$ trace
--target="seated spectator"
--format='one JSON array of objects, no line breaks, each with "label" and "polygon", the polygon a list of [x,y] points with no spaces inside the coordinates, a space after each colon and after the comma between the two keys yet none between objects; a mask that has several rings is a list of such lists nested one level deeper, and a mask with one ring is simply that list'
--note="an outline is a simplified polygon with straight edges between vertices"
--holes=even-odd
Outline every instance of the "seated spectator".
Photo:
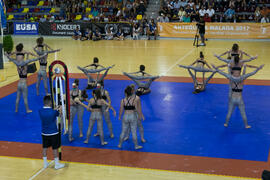
[{"label": "seated spectator", "polygon": [[135,39],[139,40],[139,37],[141,30],[139,23],[135,23],[133,27],[133,40],[137,40]]},{"label": "seated spectator", "polygon": [[268,16],[270,11],[266,6],[267,5],[263,5],[263,7],[261,11],[261,15],[262,17],[267,16]]},{"label": "seated spectator", "polygon": [[81,39],[86,40],[91,40],[92,38],[93,33],[92,32],[89,28],[87,28],[84,33],[84,37]]},{"label": "seated spectator", "polygon": [[147,19],[144,19],[141,25],[142,27],[142,35],[147,35],[147,33],[149,25]]},{"label": "seated spectator", "polygon": [[188,3],[188,4],[193,11],[195,8],[194,6],[195,4],[193,0],[189,0]]},{"label": "seated spectator", "polygon": [[[46,15],[42,16],[39,20],[41,22],[46,22],[46,18],[47,16]],[[46,16],[46,17],[45,17],[45,16]]]},{"label": "seated spectator", "polygon": [[106,32],[106,36],[105,39],[109,40],[113,40],[114,36],[113,29],[113,27],[112,27],[108,29],[108,32]]},{"label": "seated spectator", "polygon": [[195,10],[194,12],[193,10],[190,16],[191,18],[191,22],[198,22],[200,19],[199,11]]},{"label": "seated spectator", "polygon": [[231,6],[229,9],[228,8],[224,14],[226,20],[230,22],[233,22],[233,18],[235,14],[235,12]]},{"label": "seated spectator", "polygon": [[169,22],[169,18],[162,13],[161,14],[157,19],[158,22]]},{"label": "seated spectator", "polygon": [[209,16],[207,12],[204,17],[204,21],[207,22],[211,22],[211,18]]},{"label": "seated spectator", "polygon": [[257,21],[258,23],[261,17],[260,7],[257,7],[255,12],[254,13],[256,23]]},{"label": "seated spectator", "polygon": [[206,12],[211,19],[215,13],[215,10],[211,7],[213,6],[209,6],[209,7]]},{"label": "seated spectator", "polygon": [[185,9],[185,12],[190,15],[192,12],[193,11],[189,5],[187,5]]},{"label": "seated spectator", "polygon": [[186,0],[181,0],[180,2],[180,6],[185,8],[187,4]]},{"label": "seated spectator", "polygon": [[179,19],[181,23],[183,20],[183,18],[186,14],[186,12],[185,12],[183,7],[181,7],[178,13]]},{"label": "seated spectator", "polygon": [[96,17],[94,18],[98,17],[99,13],[97,9],[98,8],[94,8],[93,12],[92,13],[93,17]]},{"label": "seated spectator", "polygon": [[101,40],[102,38],[100,31],[99,32],[98,28],[95,28],[95,30],[93,32],[92,40],[95,41]]},{"label": "seated spectator", "polygon": [[181,4],[182,3],[178,0],[176,0],[174,3],[174,11],[177,12],[179,11]]},{"label": "seated spectator", "polygon": [[185,14],[185,16],[183,18],[183,22],[191,22],[190,15],[189,14]]},{"label": "seated spectator", "polygon": [[269,19],[265,14],[264,16],[261,20],[261,23],[269,23]]},{"label": "seated spectator", "polygon": [[74,30],[74,35],[71,37],[75,40],[81,39],[82,35],[81,31],[79,30],[79,26],[77,26],[75,32]]},{"label": "seated spectator", "polygon": [[202,7],[199,11],[199,13],[200,17],[204,17],[204,16],[206,12],[206,10],[204,6],[202,6]]},{"label": "seated spectator", "polygon": [[148,31],[147,34],[148,36],[148,40],[150,40],[150,36],[154,36],[155,41],[156,40],[157,34],[157,27],[154,21],[154,19],[152,19],[150,24],[149,25]]},{"label": "seated spectator", "polygon": [[124,33],[123,33],[121,28],[120,27],[118,31],[115,35],[115,38],[113,39],[118,40],[122,40],[120,41],[124,40]]}]

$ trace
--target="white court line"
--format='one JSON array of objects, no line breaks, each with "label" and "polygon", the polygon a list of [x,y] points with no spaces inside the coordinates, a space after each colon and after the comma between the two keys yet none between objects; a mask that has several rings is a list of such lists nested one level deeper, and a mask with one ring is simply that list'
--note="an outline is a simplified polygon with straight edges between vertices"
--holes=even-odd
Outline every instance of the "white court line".
[{"label": "white court line", "polygon": [[195,49],[193,49],[191,50],[182,57],[175,62],[171,67],[169,67],[167,71],[163,73],[160,74],[163,76],[165,76],[170,70],[171,72],[171,68],[172,69],[179,63],[192,53]]},{"label": "white court line", "polygon": [[[41,168],[43,169],[41,169],[31,177],[30,176],[29,180],[33,180],[35,178],[41,173],[48,168]],[[50,166],[54,161],[52,160],[48,165],[49,168],[49,164]]]}]

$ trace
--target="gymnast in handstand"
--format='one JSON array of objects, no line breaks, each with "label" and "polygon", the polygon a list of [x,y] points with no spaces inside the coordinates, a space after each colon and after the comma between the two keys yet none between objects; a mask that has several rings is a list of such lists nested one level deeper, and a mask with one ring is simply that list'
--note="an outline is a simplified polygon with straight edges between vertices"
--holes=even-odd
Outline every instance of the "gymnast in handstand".
[{"label": "gymnast in handstand", "polygon": [[[187,69],[193,80],[194,86],[194,90],[193,92],[194,94],[199,93],[205,90],[206,86],[211,79],[214,75],[216,72],[216,71],[212,69],[206,61],[205,62],[204,56],[202,52],[200,52],[200,58],[198,59],[189,66],[178,65],[181,67]],[[197,78],[197,72],[202,72],[202,82],[199,82]],[[212,73],[206,80],[205,77],[205,73],[208,73],[206,72],[210,72]],[[194,74],[193,74],[191,70],[194,70]],[[207,66],[207,68],[203,67],[206,66]]]},{"label": "gymnast in handstand", "polygon": [[[138,87],[137,91],[136,89],[136,94],[139,96],[147,94],[151,92],[150,87],[150,86],[154,80],[160,77],[161,76],[152,76],[149,74],[145,72],[145,67],[144,65],[140,65],[140,70],[137,72],[129,73],[123,72],[123,74],[127,76],[135,82]],[[145,80],[149,80],[145,82],[144,82]]]},{"label": "gymnast in handstand", "polygon": [[[40,65],[40,69],[37,74],[37,80],[36,87],[37,95],[39,95],[39,88],[41,80],[42,79],[43,79],[44,89],[45,87],[45,92],[48,96],[48,92],[47,75],[47,71],[46,73],[47,65],[47,61],[48,55],[47,55],[39,60]],[[54,53],[60,51],[60,49],[54,50],[46,44],[44,42],[44,38],[42,37],[40,37],[36,40],[37,44],[34,48],[33,48],[36,53],[40,56],[45,54]]]},{"label": "gymnast in handstand", "polygon": [[[104,67],[105,68],[100,68],[88,69],[84,67],[85,68],[78,66],[77,65],[78,69],[80,69],[88,78],[88,85],[86,89],[92,89],[96,87],[97,83],[99,83],[103,82],[105,77],[110,69],[114,67],[114,65],[113,65],[111,66],[110,66],[106,68]],[[91,75],[94,74],[97,73],[97,75],[96,79]],[[99,74],[103,71],[105,71],[105,73],[101,75]]]},{"label": "gymnast in handstand", "polygon": [[249,77],[255,74],[261,69],[262,69],[264,65],[259,66],[261,67],[256,67],[256,68],[253,72],[241,75],[241,72],[239,71],[233,71],[231,75],[231,73],[228,73],[228,74],[219,69],[219,68],[212,65],[215,70],[216,68],[216,71],[230,80],[230,89],[229,103],[228,112],[226,117],[226,121],[224,125],[226,127],[228,127],[228,124],[234,109],[237,105],[239,109],[245,125],[245,128],[250,128],[252,127],[248,125],[245,109],[245,106],[242,95],[243,87],[243,81]]}]

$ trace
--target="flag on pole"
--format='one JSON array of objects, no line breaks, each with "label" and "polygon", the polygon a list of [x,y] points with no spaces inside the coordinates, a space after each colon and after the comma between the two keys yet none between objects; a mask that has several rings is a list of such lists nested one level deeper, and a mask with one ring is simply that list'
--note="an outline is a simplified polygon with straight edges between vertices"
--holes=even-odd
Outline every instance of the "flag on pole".
[{"label": "flag on pole", "polygon": [[2,28],[6,28],[7,21],[6,18],[6,9],[5,5],[4,0],[0,0],[0,6],[1,20],[1,24]]}]

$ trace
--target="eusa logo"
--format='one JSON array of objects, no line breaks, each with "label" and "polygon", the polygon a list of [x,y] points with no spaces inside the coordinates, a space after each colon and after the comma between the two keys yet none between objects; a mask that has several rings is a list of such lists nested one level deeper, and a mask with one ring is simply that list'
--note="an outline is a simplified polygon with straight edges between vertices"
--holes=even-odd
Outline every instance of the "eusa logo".
[{"label": "eusa logo", "polygon": [[25,33],[28,34],[38,34],[38,23],[14,23],[14,33],[17,34]]}]

